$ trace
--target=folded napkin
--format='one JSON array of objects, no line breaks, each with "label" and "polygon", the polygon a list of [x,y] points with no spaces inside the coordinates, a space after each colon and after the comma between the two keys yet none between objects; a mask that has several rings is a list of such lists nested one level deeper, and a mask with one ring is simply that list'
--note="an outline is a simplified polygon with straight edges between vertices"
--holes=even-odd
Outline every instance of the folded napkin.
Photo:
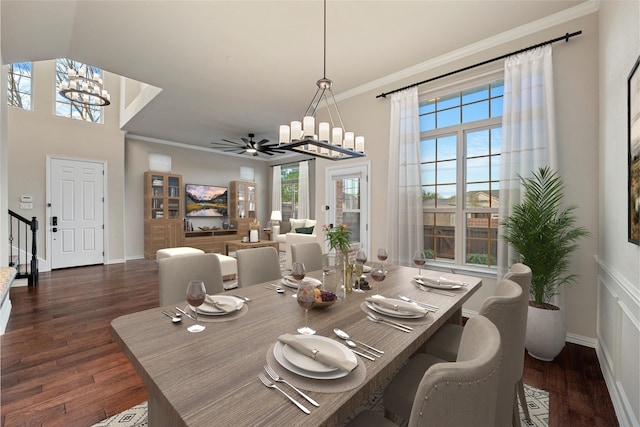
[{"label": "folded napkin", "polygon": [[338,356],[334,356],[317,350],[307,344],[293,335],[289,334],[284,334],[278,337],[279,341],[290,346],[302,354],[309,357],[330,367],[338,368],[349,372],[356,368],[357,364],[357,361],[348,360],[342,353]]},{"label": "folded napkin", "polygon": [[423,280],[432,284],[446,286],[462,286],[462,283],[454,280],[450,280],[443,277],[435,278],[427,277],[423,277]]},{"label": "folded napkin", "polygon": [[206,294],[205,301],[217,309],[221,311],[223,311],[227,313],[231,312],[236,311],[236,306],[228,303],[215,300],[213,296],[207,295]]},{"label": "folded napkin", "polygon": [[373,298],[369,297],[365,299],[368,300],[367,301],[392,310],[411,313],[426,314],[428,310],[413,303],[406,302],[401,300],[381,298]]}]

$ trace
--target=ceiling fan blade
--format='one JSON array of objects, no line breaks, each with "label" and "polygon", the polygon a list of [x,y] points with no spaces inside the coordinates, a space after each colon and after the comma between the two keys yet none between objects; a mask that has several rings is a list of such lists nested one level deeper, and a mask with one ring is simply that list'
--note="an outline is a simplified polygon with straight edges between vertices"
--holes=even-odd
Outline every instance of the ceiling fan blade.
[{"label": "ceiling fan blade", "polygon": [[241,137],[241,139],[247,144],[251,144],[249,143],[253,142],[244,137]]},{"label": "ceiling fan blade", "polygon": [[232,141],[224,139],[222,139],[223,142],[230,143],[236,145],[240,145],[240,143],[236,141]]},{"label": "ceiling fan blade", "polygon": [[269,142],[269,140],[267,139],[263,139],[260,141],[256,143],[259,145],[263,145]]}]

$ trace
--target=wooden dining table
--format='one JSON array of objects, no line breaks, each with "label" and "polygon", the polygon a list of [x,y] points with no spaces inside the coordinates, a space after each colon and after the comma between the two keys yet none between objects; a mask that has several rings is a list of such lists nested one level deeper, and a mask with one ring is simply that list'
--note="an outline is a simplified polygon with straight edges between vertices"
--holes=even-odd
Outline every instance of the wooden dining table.
[{"label": "wooden dining table", "polygon": [[[481,286],[481,279],[469,276],[422,270],[422,276],[442,277],[466,283],[461,289],[452,291],[454,297],[420,289],[413,281],[417,268],[387,265],[388,276],[380,285],[380,293],[389,298],[396,298],[398,294],[440,307],[435,313],[430,312],[422,319],[390,319],[410,325],[414,329],[408,334],[385,324],[375,323],[367,319],[364,301],[376,292],[375,283],[369,279],[375,289],[361,293],[348,293],[346,298],[326,308],[309,310],[308,323],[319,335],[345,343],[335,335],[333,328],[341,328],[353,338],[385,352],[374,361],[358,357],[358,368],[348,375],[361,375],[356,384],[336,388],[332,379],[314,380],[320,387],[303,387],[309,380],[272,363],[273,367],[319,403],[319,407],[312,406],[286,384],[278,383],[280,387],[310,410],[311,414],[305,414],[276,390],[265,387],[258,377],[267,361],[272,358],[274,344],[283,333],[296,334],[296,329],[304,324],[304,311],[292,296],[296,289],[289,289],[283,295],[260,284],[227,292],[251,298],[243,310],[226,319],[222,316],[199,316],[206,329],[199,333],[189,333],[186,328],[195,322],[184,316],[182,322],[175,324],[161,312],[167,309],[175,312],[175,305],[150,309],[116,318],[111,324],[115,339],[142,378],[148,390],[149,426],[303,426],[338,425],[348,417],[445,323],[460,321],[462,304]],[[321,278],[321,271],[308,273],[309,277]],[[189,309],[184,301],[177,307]]]}]

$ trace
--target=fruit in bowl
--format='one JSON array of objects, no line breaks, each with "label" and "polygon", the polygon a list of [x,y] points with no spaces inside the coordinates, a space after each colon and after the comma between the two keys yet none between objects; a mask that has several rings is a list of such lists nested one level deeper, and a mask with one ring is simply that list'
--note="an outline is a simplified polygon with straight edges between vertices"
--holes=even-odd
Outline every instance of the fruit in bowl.
[{"label": "fruit in bowl", "polygon": [[335,293],[328,291],[323,290],[316,288],[315,291],[315,296],[316,300],[314,308],[325,308],[335,303],[337,299]]}]

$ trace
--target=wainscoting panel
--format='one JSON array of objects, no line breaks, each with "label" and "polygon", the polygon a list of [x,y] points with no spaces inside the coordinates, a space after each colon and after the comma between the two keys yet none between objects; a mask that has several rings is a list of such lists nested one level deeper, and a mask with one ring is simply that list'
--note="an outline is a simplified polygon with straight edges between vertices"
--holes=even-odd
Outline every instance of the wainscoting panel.
[{"label": "wainscoting panel", "polygon": [[640,303],[639,290],[598,258],[600,269],[598,283],[598,315],[597,322],[598,344],[596,349],[604,377],[612,399],[620,426],[640,426]]}]

